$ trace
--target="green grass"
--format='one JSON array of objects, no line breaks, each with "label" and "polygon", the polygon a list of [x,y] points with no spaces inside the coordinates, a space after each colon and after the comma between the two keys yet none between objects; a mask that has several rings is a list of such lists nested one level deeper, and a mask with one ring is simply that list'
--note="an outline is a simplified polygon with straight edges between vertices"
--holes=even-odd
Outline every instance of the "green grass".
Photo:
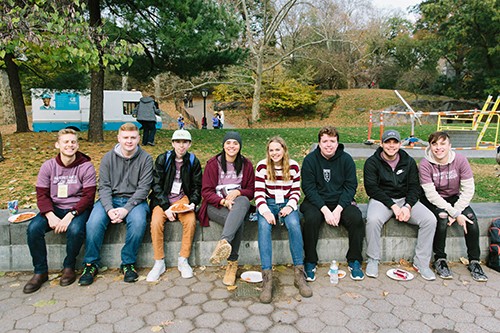
[{"label": "green grass", "polygon": [[[290,156],[301,164],[303,159],[310,149],[312,144],[317,142],[317,134],[320,128],[280,128],[278,129],[237,129],[242,137],[242,153],[255,164],[265,157],[265,150],[267,142],[271,137],[278,135],[284,138],[287,143],[290,152]],[[496,163],[493,159],[474,159],[470,161],[472,165],[482,169],[486,168],[487,172],[479,172],[475,173],[476,192],[473,202],[500,202],[500,181],[491,171]],[[198,156],[203,166],[208,159],[222,150],[222,140],[227,130],[190,130],[193,138],[193,145],[190,150]],[[339,127],[340,137],[340,143],[363,143],[367,138],[367,127]],[[368,199],[364,190],[362,172],[365,159],[355,160],[357,171],[359,185],[356,197],[357,202],[367,203]],[[432,125],[423,125],[415,127],[415,136],[425,140],[436,128]],[[173,131],[160,130],[157,135],[164,142],[168,143]],[[411,130],[410,125],[404,126],[392,127],[400,131],[403,138],[409,136]],[[375,133],[375,139],[379,136],[378,129]],[[158,154],[153,153],[154,157]]]}]

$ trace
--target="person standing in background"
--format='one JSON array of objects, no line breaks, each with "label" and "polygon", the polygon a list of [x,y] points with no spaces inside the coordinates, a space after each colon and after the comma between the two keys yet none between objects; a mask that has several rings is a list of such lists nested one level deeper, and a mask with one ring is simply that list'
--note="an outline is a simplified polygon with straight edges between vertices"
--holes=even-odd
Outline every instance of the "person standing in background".
[{"label": "person standing in background", "polygon": [[143,133],[142,146],[148,145],[153,146],[155,145],[154,141],[156,132],[156,115],[160,115],[161,111],[156,107],[156,102],[153,96],[149,96],[145,97],[142,97],[137,107],[133,110],[133,114],[137,119],[138,122],[142,125]]}]

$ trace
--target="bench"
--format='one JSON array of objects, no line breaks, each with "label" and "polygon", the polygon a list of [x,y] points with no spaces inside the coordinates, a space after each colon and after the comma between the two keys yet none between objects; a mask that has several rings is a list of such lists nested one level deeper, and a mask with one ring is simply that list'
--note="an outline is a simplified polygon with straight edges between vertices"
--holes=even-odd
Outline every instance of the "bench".
[{"label": "bench", "polygon": [[[31,258],[26,242],[26,230],[29,223],[12,224],[8,222],[8,210],[0,210],[0,271],[29,271],[33,270]],[[397,222],[393,219],[384,226],[382,234],[382,261],[396,261],[402,258],[409,260],[413,258],[417,232],[416,227]],[[325,224],[321,229],[318,250],[320,262],[324,263],[335,259],[345,262],[345,255],[348,245],[347,233],[343,227],[337,228],[330,227]],[[221,234],[222,226],[212,222],[210,227],[196,229],[190,263],[197,266],[210,265],[209,258]],[[102,265],[110,267],[120,267],[120,252],[125,239],[125,229],[124,224],[110,225],[106,233],[101,253],[102,257]],[[500,215],[500,203],[476,203],[471,205],[478,217],[480,228],[481,259],[487,258],[489,241],[488,236],[488,228],[492,219]],[[240,249],[240,264],[260,265],[257,237],[258,229],[256,222],[246,222],[242,243]],[[175,266],[180,248],[182,227],[177,221],[166,225],[165,232],[165,249],[167,266]],[[273,264],[287,264],[292,262],[289,249],[287,232],[285,227],[275,226],[273,230]],[[50,269],[60,269],[65,255],[65,236],[49,232],[46,237],[49,265]],[[448,259],[455,262],[462,256],[466,257],[466,248],[464,238],[459,228],[451,228],[448,233],[447,248]],[[153,253],[150,232],[147,228],[138,256],[137,267],[151,267],[153,263]],[[84,250],[83,248],[78,258],[77,265],[81,265]],[[366,217],[366,204],[360,204],[360,209]]]}]

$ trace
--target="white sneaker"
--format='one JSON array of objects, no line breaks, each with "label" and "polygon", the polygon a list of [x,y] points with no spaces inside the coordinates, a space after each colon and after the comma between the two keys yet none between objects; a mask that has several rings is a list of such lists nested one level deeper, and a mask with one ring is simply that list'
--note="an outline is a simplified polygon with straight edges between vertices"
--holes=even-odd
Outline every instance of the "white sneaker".
[{"label": "white sneaker", "polygon": [[153,282],[158,281],[160,277],[166,270],[165,263],[163,259],[161,260],[155,260],[155,263],[152,269],[148,274],[146,280],[148,282]]},{"label": "white sneaker", "polygon": [[191,267],[188,262],[187,258],[181,257],[179,257],[178,260],[178,269],[181,273],[182,278],[188,279],[193,277],[193,271]]},{"label": "white sneaker", "polygon": [[413,263],[413,267],[415,271],[419,273],[422,277],[424,279],[428,281],[432,281],[436,279],[436,277],[433,271],[427,266],[422,266],[420,267],[414,264]]},{"label": "white sneaker", "polygon": [[368,258],[367,261],[366,271],[366,275],[369,277],[376,278],[378,277],[378,269],[379,261],[375,259]]}]

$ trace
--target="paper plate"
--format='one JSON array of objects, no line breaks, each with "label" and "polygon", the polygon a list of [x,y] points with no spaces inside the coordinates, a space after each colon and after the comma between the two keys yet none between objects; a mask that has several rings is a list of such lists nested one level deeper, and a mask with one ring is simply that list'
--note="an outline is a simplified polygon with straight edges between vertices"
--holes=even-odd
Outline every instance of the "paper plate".
[{"label": "paper plate", "polygon": [[262,273],[258,271],[247,271],[241,274],[241,279],[247,282],[253,283],[257,283],[262,281]]},{"label": "paper plate", "polygon": [[347,274],[346,271],[342,270],[338,270],[338,277],[339,279],[343,279]]},{"label": "paper plate", "polygon": [[409,281],[413,279],[414,277],[415,276],[411,273],[405,270],[399,269],[389,269],[386,274],[389,278],[399,281]]},{"label": "paper plate", "polygon": [[183,204],[175,204],[171,206],[171,211],[174,213],[183,213],[191,211],[192,209],[189,205]]},{"label": "paper plate", "polygon": [[20,223],[28,221],[35,217],[37,214],[38,213],[30,212],[24,212],[22,213],[16,214],[9,217],[8,220],[11,223]]}]

